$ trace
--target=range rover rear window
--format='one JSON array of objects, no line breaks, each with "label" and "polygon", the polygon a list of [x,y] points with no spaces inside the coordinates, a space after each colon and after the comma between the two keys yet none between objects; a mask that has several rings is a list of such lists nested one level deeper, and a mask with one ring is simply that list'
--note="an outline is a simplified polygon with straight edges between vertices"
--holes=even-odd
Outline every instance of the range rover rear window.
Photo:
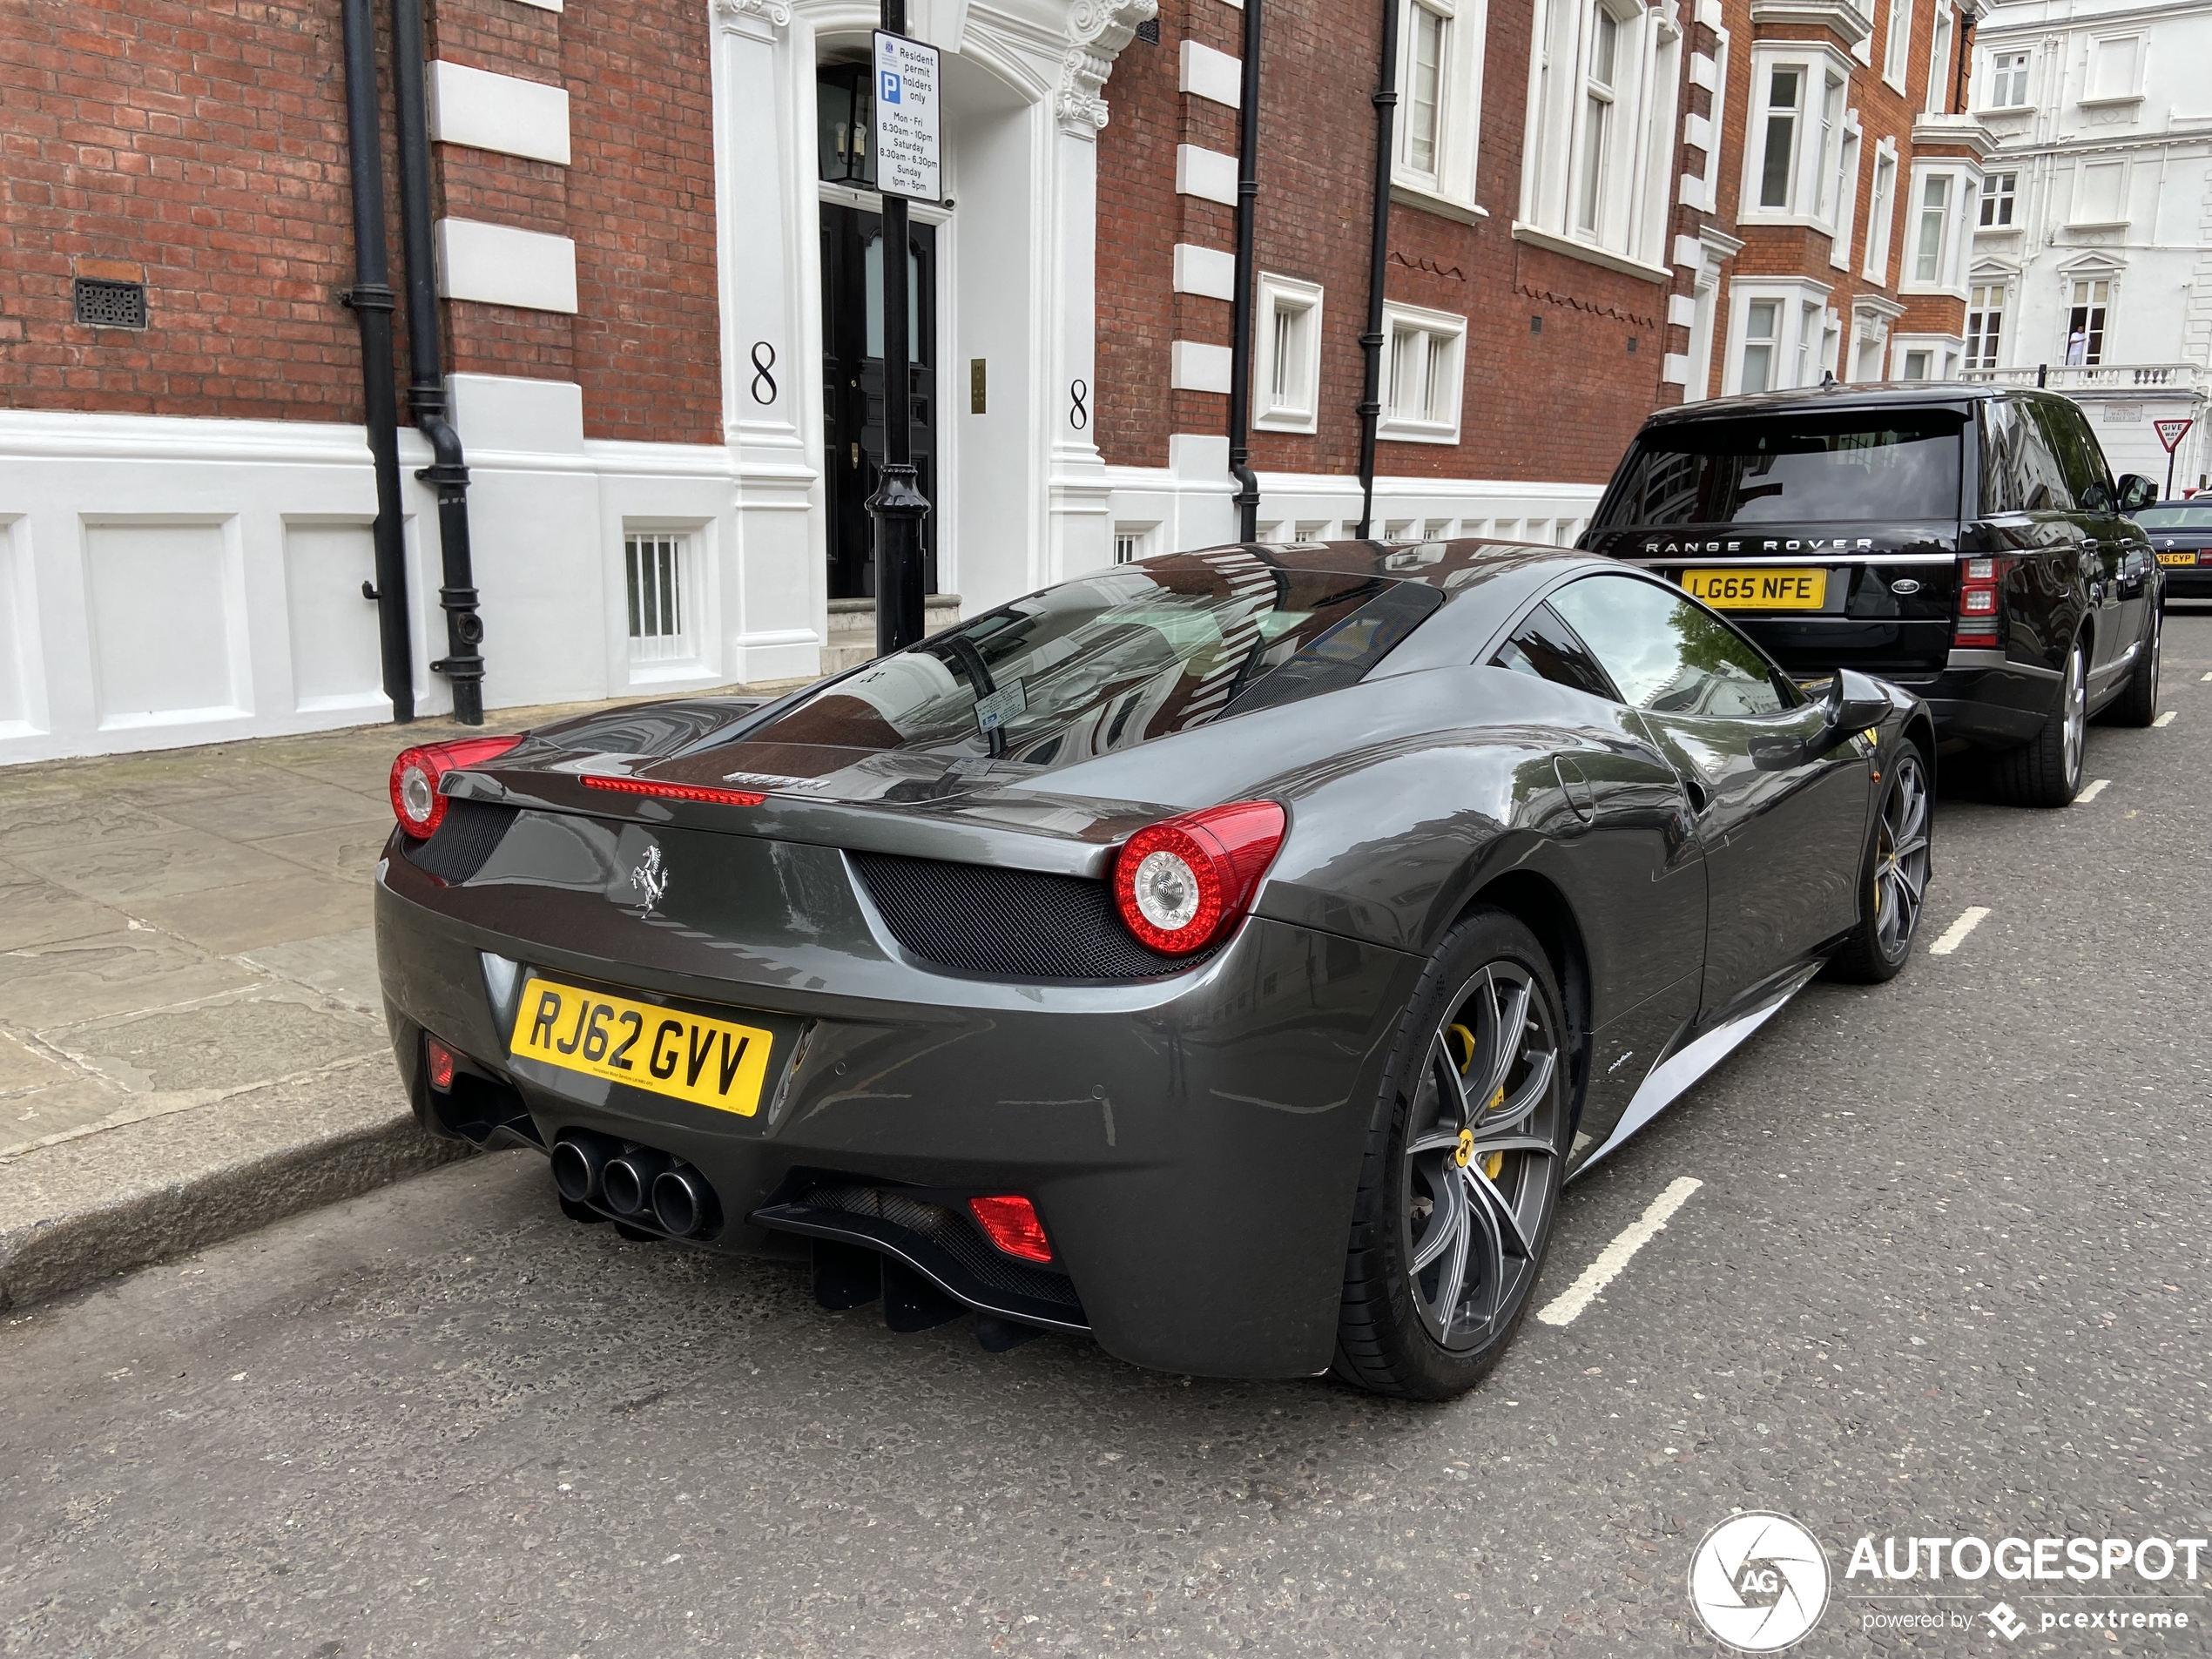
[{"label": "range rover rear window", "polygon": [[1838,521],[1955,520],[1958,516],[1963,410],[1905,409],[1762,416],[1667,423],[1640,435],[1600,515],[1597,529],[1768,523],[1833,523]]}]

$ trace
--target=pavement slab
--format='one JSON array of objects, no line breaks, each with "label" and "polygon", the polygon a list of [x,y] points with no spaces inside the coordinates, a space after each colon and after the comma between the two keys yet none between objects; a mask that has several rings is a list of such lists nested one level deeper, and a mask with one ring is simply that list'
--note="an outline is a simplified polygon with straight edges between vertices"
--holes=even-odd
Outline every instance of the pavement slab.
[{"label": "pavement slab", "polygon": [[44,1042],[91,1072],[130,1090],[164,1093],[233,1090],[381,1054],[388,1042],[382,1022],[349,1009],[329,1008],[321,999],[297,987],[264,984],[215,999],[172,1008],[133,1012],[41,1032]]},{"label": "pavement slab", "polygon": [[352,880],[299,871],[291,864],[264,861],[264,873],[253,881],[235,886],[206,888],[159,900],[138,901],[131,907],[135,916],[159,929],[222,955],[341,931],[361,918],[370,885],[367,874]]},{"label": "pavement slab", "polygon": [[252,970],[149,927],[128,927],[121,931],[0,954],[0,1024],[17,1028],[37,1029],[110,1014],[188,1002],[250,985],[257,977]]},{"label": "pavement slab", "polygon": [[90,936],[128,927],[128,919],[122,912],[4,862],[0,862],[0,950],[11,950]]}]

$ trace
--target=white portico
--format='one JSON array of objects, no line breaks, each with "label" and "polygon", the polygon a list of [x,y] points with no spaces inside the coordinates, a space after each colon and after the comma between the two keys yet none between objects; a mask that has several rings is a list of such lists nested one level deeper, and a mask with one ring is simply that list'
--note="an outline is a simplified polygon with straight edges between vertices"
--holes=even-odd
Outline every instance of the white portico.
[{"label": "white portico", "polygon": [[[1156,6],[1150,0],[911,0],[908,29],[944,53],[945,201],[914,206],[917,418],[935,590],[959,594],[969,612],[1112,559],[1106,475],[1092,434],[1096,137],[1107,117],[1102,91],[1116,56]],[[822,80],[863,57],[880,12],[860,0],[715,0],[714,90],[725,409],[738,482],[738,532],[748,636],[792,638],[791,672],[812,667],[800,637],[826,638],[829,601],[866,593],[864,507],[880,427],[880,354],[867,302],[880,294],[880,202],[857,165],[843,177],[844,125],[826,116]]]}]

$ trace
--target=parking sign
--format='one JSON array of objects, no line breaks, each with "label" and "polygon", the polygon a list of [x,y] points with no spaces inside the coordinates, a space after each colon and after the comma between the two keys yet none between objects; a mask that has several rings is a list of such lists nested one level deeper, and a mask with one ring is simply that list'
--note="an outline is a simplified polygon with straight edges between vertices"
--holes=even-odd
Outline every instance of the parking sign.
[{"label": "parking sign", "polygon": [[934,202],[941,199],[940,120],[940,56],[935,47],[880,30],[873,34],[878,188],[882,193]]}]

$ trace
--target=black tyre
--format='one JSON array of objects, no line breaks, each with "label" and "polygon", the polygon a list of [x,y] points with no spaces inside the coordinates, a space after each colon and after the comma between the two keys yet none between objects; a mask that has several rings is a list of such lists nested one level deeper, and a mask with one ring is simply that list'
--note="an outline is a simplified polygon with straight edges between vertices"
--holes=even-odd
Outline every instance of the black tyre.
[{"label": "black tyre", "polygon": [[1509,914],[1485,908],[1458,925],[1436,953],[1404,1018],[1363,1163],[1347,1260],[1334,1376],[1372,1392],[1410,1399],[1447,1399],[1475,1385],[1507,1345],[1534,1290],[1556,1213],[1569,1126],[1575,1047],[1551,964],[1533,934]]},{"label": "black tyre", "polygon": [[1999,798],[2013,805],[2060,808],[2071,803],[2081,786],[2086,744],[2087,642],[2086,635],[2076,637],[2068,652],[2065,671],[2054,691],[2054,702],[2040,734],[2029,744],[1993,756],[1991,774]]},{"label": "black tyre", "polygon": [[1926,761],[1917,746],[1908,744],[1892,759],[1859,880],[1860,912],[1859,923],[1830,964],[1831,976],[1851,982],[1876,983],[1892,980],[1906,964],[1919,921],[1932,867],[1933,799]]},{"label": "black tyre", "polygon": [[2146,632],[2125,687],[2106,713],[2112,725],[2148,728],[2157,716],[2161,664],[2163,606],[2155,599],[2149,609]]}]

